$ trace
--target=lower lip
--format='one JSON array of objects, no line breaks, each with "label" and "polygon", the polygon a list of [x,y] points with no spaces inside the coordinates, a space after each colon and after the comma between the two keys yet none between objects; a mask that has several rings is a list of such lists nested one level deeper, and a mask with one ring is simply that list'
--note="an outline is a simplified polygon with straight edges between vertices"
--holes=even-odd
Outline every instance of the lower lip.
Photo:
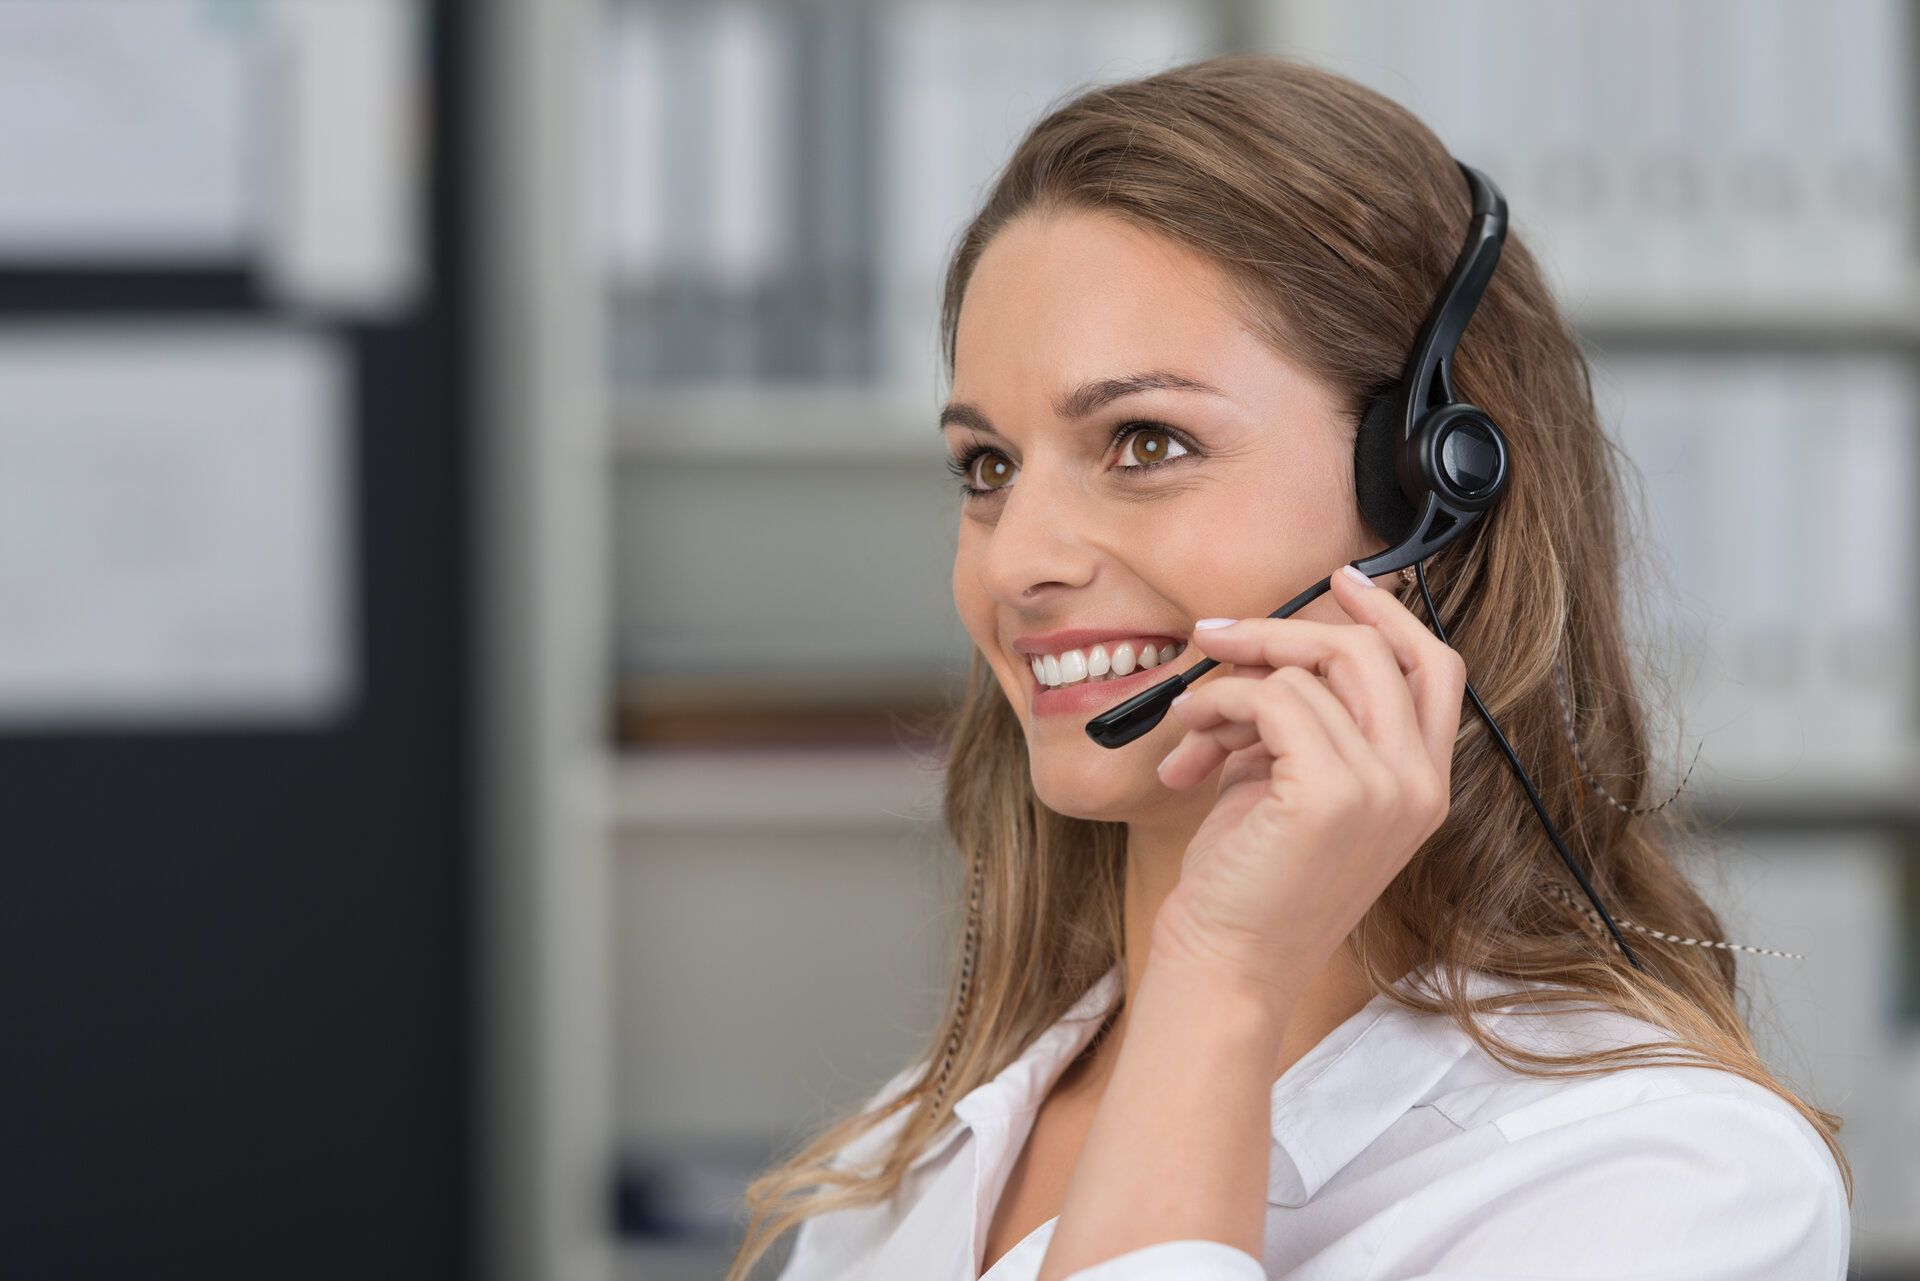
[{"label": "lower lip", "polygon": [[1036,686],[1031,708],[1035,716],[1080,714],[1087,715],[1095,714],[1163,681],[1176,676],[1189,665],[1182,662],[1187,656],[1184,651],[1173,659],[1122,677],[1111,677],[1098,681],[1085,680],[1061,687]]}]

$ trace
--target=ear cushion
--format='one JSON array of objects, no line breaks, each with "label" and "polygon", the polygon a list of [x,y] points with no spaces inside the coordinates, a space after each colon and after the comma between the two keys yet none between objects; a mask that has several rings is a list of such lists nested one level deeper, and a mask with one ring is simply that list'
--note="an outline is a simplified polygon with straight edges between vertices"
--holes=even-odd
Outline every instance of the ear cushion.
[{"label": "ear cushion", "polygon": [[1355,476],[1358,505],[1371,528],[1392,547],[1411,533],[1418,514],[1400,489],[1397,473],[1397,458],[1402,439],[1399,424],[1393,421],[1397,386],[1375,397],[1363,417],[1355,439]]}]

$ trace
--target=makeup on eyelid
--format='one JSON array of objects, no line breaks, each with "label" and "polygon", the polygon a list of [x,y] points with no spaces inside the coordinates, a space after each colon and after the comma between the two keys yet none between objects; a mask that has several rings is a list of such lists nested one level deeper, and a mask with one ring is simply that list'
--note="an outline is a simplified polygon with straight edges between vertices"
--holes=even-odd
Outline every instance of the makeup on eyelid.
[{"label": "makeup on eyelid", "polygon": [[[1163,436],[1177,452],[1155,459],[1116,464],[1114,470],[1126,473],[1139,473],[1152,471],[1183,458],[1202,456],[1198,447],[1186,433],[1161,422],[1131,419],[1117,426],[1107,443],[1108,450],[1125,442],[1124,452],[1132,452],[1138,460],[1135,438],[1144,435]],[[971,483],[975,462],[990,454],[1006,455],[999,448],[974,440],[958,456],[947,460],[946,469],[957,478],[963,498],[979,499],[1008,488],[1007,484],[992,486],[977,486]]]}]

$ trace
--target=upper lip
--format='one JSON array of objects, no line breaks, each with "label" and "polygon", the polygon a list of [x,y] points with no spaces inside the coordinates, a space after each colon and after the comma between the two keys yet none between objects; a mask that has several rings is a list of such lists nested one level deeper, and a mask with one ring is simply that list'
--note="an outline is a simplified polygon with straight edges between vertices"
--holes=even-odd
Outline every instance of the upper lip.
[{"label": "upper lip", "polygon": [[1175,630],[1132,627],[1094,627],[1058,630],[1052,632],[1028,634],[1014,638],[1012,648],[1019,653],[1032,656],[1061,652],[1070,649],[1082,649],[1101,642],[1139,638],[1185,640],[1186,630]]}]

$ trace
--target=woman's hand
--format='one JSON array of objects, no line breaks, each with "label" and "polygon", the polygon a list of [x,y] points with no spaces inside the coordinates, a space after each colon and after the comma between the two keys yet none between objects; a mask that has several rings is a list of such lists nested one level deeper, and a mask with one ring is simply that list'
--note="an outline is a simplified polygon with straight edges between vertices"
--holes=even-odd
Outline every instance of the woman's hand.
[{"label": "woman's hand", "polygon": [[1155,924],[1152,957],[1196,966],[1292,1002],[1448,812],[1453,747],[1465,688],[1465,663],[1395,598],[1367,579],[1341,571],[1332,575],[1331,593],[1354,624],[1260,617],[1193,632],[1192,643],[1223,668],[1198,681],[1173,706],[1171,715],[1189,731],[1159,766],[1168,787],[1190,788],[1224,764],[1217,802],[1187,849],[1180,882],[1166,899]]}]

